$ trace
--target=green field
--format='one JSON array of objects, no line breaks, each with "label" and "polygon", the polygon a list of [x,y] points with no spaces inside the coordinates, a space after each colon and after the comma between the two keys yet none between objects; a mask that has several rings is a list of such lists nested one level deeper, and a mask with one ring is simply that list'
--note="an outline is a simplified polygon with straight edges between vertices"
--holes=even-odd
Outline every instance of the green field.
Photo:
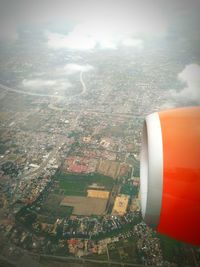
[{"label": "green field", "polygon": [[131,184],[123,184],[120,191],[121,194],[126,194],[132,196],[132,197],[137,195],[138,193],[138,188],[134,186]]},{"label": "green field", "polygon": [[59,189],[66,195],[71,195],[84,196],[86,195],[88,186],[94,183],[96,183],[99,185],[105,186],[106,190],[111,190],[114,182],[112,178],[98,174],[87,175],[83,175],[67,174],[60,172],[59,172],[55,175],[55,179],[59,182]]},{"label": "green field", "polygon": [[63,196],[51,193],[45,201],[41,207],[41,209],[38,214],[42,222],[43,221],[44,221],[48,223],[54,223],[56,218],[62,218],[71,215],[72,209],[72,207],[66,207],[60,206],[60,202],[62,201],[63,197]]},{"label": "green field", "polygon": [[169,261],[177,259],[177,256],[180,255],[181,257],[181,246],[184,244],[180,242],[164,235],[157,233],[158,238],[159,237],[161,244],[161,246],[164,258]]}]

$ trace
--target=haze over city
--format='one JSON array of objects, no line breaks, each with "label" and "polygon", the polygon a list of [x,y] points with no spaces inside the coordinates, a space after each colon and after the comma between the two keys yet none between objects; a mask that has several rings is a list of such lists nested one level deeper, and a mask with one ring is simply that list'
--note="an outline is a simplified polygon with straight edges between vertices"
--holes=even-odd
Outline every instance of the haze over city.
[{"label": "haze over city", "polygon": [[0,266],[67,266],[163,266],[197,266],[200,262],[200,248],[188,245],[158,234],[144,223],[141,216],[140,197],[140,175],[139,168],[142,126],[145,116],[153,112],[175,107],[200,105],[200,2],[196,0],[153,1],[109,0],[73,0],[59,1],[0,0],[0,199]]}]

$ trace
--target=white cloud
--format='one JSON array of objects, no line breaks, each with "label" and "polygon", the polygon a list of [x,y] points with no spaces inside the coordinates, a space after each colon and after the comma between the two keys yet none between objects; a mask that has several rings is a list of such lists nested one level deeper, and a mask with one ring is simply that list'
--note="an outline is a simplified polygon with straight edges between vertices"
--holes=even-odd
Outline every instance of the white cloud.
[{"label": "white cloud", "polygon": [[72,87],[71,83],[66,79],[54,79],[50,80],[46,79],[40,79],[34,78],[36,79],[24,79],[22,82],[22,87],[32,93],[44,94],[45,93],[47,95],[63,95],[63,93],[65,93],[68,88]]},{"label": "white cloud", "polygon": [[165,16],[166,15],[160,5],[156,5],[148,0],[140,3],[129,0],[125,5],[123,0],[117,1],[114,0],[110,1],[99,1],[99,3],[92,1],[90,3],[84,2],[84,5],[80,5],[74,6],[75,13],[73,13],[72,17],[68,16],[69,21],[71,21],[73,25],[77,25],[67,34],[62,34],[49,32],[47,34],[48,44],[50,48],[56,49],[67,48],[65,49],[86,50],[97,48],[102,49],[117,49],[119,45],[123,45],[138,49],[142,49],[144,45],[143,41],[137,38],[140,36],[162,36],[166,35],[168,27]]},{"label": "white cloud", "polygon": [[70,95],[73,90],[70,89],[73,87],[73,83],[70,82],[71,77],[69,76],[74,74],[77,75],[77,78],[80,79],[79,75],[81,71],[82,72],[87,72],[91,71],[95,68],[94,67],[88,64],[82,64],[70,63],[61,67],[57,67],[55,68],[42,73],[34,73],[31,77],[31,78],[24,79],[19,85],[19,87],[23,89],[23,91],[27,91],[32,94],[43,95],[51,95],[64,96],[69,95],[69,89],[70,91]]},{"label": "white cloud", "polygon": [[179,92],[174,92],[173,95],[176,99],[177,100],[181,100],[194,103],[200,103],[200,65],[196,64],[190,64],[185,67],[183,71],[178,74],[178,79],[185,84],[185,87]]},{"label": "white cloud", "polygon": [[79,72],[86,72],[90,71],[94,69],[91,65],[87,64],[86,65],[82,65],[71,63],[64,66],[64,71],[66,71],[68,75],[69,74],[73,74]]},{"label": "white cloud", "polygon": [[23,86],[25,87],[34,88],[43,87],[47,88],[45,87],[50,87],[55,86],[57,82],[55,80],[51,80],[35,79],[24,79],[22,82]]},{"label": "white cloud", "polygon": [[129,33],[119,34],[113,29],[106,28],[106,25],[102,25],[90,26],[86,24],[81,24],[76,27],[69,34],[65,35],[56,33],[48,32],[47,35],[47,43],[49,47],[56,50],[66,48],[64,49],[83,50],[88,50],[96,48],[103,49],[116,49],[121,44],[128,47],[132,47],[140,50],[144,48],[144,43],[142,39],[128,37]]},{"label": "white cloud", "polygon": [[67,48],[65,49],[82,50],[86,50],[93,49],[97,47],[101,49],[116,49],[117,47],[116,41],[113,37],[111,33],[106,32],[106,28],[100,30],[100,28],[88,27],[89,26],[85,24],[81,24],[77,26],[73,30],[66,35],[55,33],[48,32],[47,37],[48,41],[47,42],[49,47],[55,49],[55,50],[60,49]]},{"label": "white cloud", "polygon": [[122,42],[123,45],[129,47],[134,47],[140,50],[143,49],[144,45],[144,43],[142,39],[134,38],[126,38],[128,39],[124,39]]},{"label": "white cloud", "polygon": [[[139,1],[135,0],[103,0],[99,1],[95,0],[58,0],[54,1],[50,0],[33,0],[19,0],[15,1],[7,0],[0,0],[0,38],[11,35],[12,36],[17,34],[17,31],[25,26],[37,27],[40,29],[45,29],[47,24],[54,25],[63,25],[69,22],[71,26],[75,23],[86,23],[90,25],[90,27],[95,27],[101,24],[103,26],[97,28],[97,32],[102,29],[108,30],[111,32],[117,32],[120,34],[128,33],[128,37],[137,36],[138,33],[150,35],[161,35],[166,34],[170,26],[174,29],[177,20],[186,33],[195,27],[197,34],[198,24],[195,17],[199,19],[198,13],[199,15],[200,0],[176,0],[172,1],[158,0],[143,0]],[[71,41],[71,37],[66,40],[69,47],[73,46],[73,42],[74,36]],[[190,18],[191,22],[190,27],[185,27],[185,23],[189,22],[186,18]],[[86,43],[94,41],[86,39]],[[56,47],[61,45],[53,43]]]},{"label": "white cloud", "polygon": [[91,37],[86,35],[75,33],[77,32],[72,32],[67,35],[60,34],[56,33],[48,33],[47,35],[48,41],[48,45],[49,47],[57,50],[58,49],[66,48],[70,49],[81,50],[93,49],[95,47],[96,43],[96,41]]}]

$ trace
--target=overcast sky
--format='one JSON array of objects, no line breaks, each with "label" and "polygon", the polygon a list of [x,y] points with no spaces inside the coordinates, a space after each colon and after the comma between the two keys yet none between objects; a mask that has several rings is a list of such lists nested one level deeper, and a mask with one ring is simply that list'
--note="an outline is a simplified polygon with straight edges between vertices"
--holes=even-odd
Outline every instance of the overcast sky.
[{"label": "overcast sky", "polygon": [[[65,48],[81,50],[92,49],[98,47],[102,49],[116,49],[120,45],[133,47],[136,49],[142,50],[144,46],[144,36],[157,37],[166,37],[173,33],[176,39],[186,39],[190,45],[196,47],[197,54],[200,55],[199,51],[200,43],[200,0],[137,0],[53,0],[0,0],[0,41],[7,40],[15,40],[21,38],[20,33],[23,29],[27,31],[40,30],[46,39],[46,43],[50,48],[55,50]],[[181,73],[177,74],[177,78],[185,84],[185,88],[180,92],[175,92],[174,97],[190,98],[194,101],[200,102],[200,75],[199,58],[194,62],[194,56],[190,63],[189,61]],[[30,86],[35,86],[40,80],[35,83],[31,82]],[[60,81],[60,86],[63,86],[63,81]]]},{"label": "overcast sky", "polygon": [[0,35],[2,38],[9,37],[16,37],[18,28],[32,26],[44,27],[49,24],[61,25],[65,22],[69,23],[73,26],[79,26],[78,31],[84,29],[90,32],[98,31],[100,35],[112,34],[118,37],[121,35],[130,36],[140,33],[159,35],[165,34],[175,25],[189,34],[191,30],[197,32],[199,27],[199,23],[200,0],[168,0],[163,1],[149,0],[144,1],[124,0],[58,0],[54,1],[50,0],[0,0]]}]

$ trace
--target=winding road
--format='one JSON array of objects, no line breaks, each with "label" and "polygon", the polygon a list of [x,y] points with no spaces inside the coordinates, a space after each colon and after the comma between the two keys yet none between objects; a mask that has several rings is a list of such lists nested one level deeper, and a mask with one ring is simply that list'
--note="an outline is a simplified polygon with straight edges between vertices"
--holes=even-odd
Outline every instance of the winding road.
[{"label": "winding road", "polygon": [[33,96],[48,97],[58,97],[57,95],[53,95],[43,94],[33,93],[17,89],[12,88],[4,85],[2,84],[0,84],[0,89],[7,90],[5,91],[13,92],[21,94],[29,95]]},{"label": "winding road", "polygon": [[63,96],[51,94],[50,95],[48,94],[33,93],[28,91],[24,91],[19,89],[9,87],[9,86],[4,85],[0,83],[0,89],[7,90],[5,91],[13,92],[17,93],[22,94],[33,96],[46,97],[56,97],[56,98],[60,97],[70,99],[76,97],[77,95],[81,95],[85,93],[87,89],[87,88],[84,82],[83,77],[83,71],[81,71],[80,74],[80,82],[82,86],[83,89],[80,94],[76,94],[70,97]]}]

